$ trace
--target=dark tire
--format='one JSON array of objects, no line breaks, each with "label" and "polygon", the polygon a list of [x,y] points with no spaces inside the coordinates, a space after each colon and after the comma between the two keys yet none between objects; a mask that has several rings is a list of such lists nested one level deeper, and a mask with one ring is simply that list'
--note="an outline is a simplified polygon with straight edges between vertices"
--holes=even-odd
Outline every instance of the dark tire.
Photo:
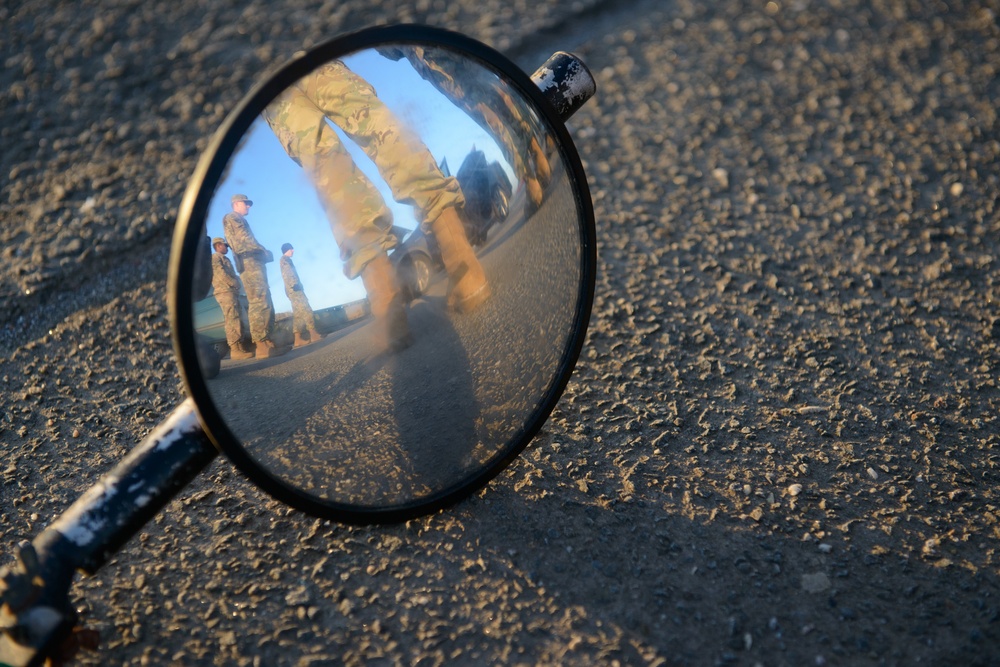
[{"label": "dark tire", "polygon": [[221,369],[221,358],[212,345],[199,341],[198,345],[199,359],[203,375],[207,379],[211,379],[217,376]]},{"label": "dark tire", "polygon": [[486,241],[487,241],[488,227],[484,226],[477,230],[476,240],[473,244],[477,249],[485,245]]},{"label": "dark tire", "polygon": [[410,253],[398,263],[398,278],[401,292],[404,299],[408,302],[420,297],[424,292],[429,284],[431,275],[430,260],[423,253]]},{"label": "dark tire", "polygon": [[500,224],[506,221],[509,214],[509,204],[507,196],[502,191],[498,191],[496,195],[494,213],[494,224]]},{"label": "dark tire", "polygon": [[413,285],[415,296],[420,296],[425,292],[430,282],[431,272],[430,259],[423,255],[413,255],[411,259],[413,274]]}]

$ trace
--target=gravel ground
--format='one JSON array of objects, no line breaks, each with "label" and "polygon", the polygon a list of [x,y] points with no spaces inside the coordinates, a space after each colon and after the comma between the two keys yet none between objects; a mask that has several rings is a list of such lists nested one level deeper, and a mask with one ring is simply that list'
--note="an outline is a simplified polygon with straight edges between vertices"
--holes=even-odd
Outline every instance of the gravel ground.
[{"label": "gravel ground", "polygon": [[170,229],[189,173],[215,126],[266,66],[337,32],[376,22],[415,20],[460,30],[507,52],[530,71],[552,50],[570,48],[588,60],[600,92],[570,123],[591,180],[598,226],[600,274],[589,339],[576,374],[548,425],[520,459],[481,493],[438,515],[387,527],[348,527],[310,519],[274,503],[219,460],[98,574],[73,588],[86,624],[102,633],[101,651],[80,655],[81,664],[276,665],[352,664],[985,665],[1000,661],[1000,587],[997,580],[1000,326],[1000,144],[998,132],[1000,41],[995,4],[955,2],[601,2],[328,2],[290,1],[278,12],[256,3],[6,3],[0,10],[0,102],[3,167],[0,177],[0,439],[3,443],[0,538],[8,546],[41,530],[183,398],[171,352],[164,291]]}]

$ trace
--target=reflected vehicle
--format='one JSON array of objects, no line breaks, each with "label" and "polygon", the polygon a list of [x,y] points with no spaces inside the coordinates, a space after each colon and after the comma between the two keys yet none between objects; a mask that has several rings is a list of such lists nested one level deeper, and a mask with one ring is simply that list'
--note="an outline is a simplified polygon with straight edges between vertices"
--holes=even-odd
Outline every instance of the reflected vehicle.
[{"label": "reflected vehicle", "polygon": [[370,307],[366,299],[356,301],[326,308],[322,308],[314,311],[314,316],[317,328],[322,334],[332,333],[347,326],[353,322],[370,314]]},{"label": "reflected vehicle", "polygon": [[484,151],[473,148],[463,162],[456,175],[465,197],[464,220],[471,244],[477,247],[484,245],[489,231],[492,227],[505,221],[508,217],[512,187],[511,182],[498,160],[487,161]]},{"label": "reflected vehicle", "polygon": [[432,280],[436,279],[444,269],[439,250],[433,238],[427,235],[419,227],[405,234],[401,243],[390,253],[390,259],[395,267],[404,299],[411,301],[424,294]]},{"label": "reflected vehicle", "polygon": [[[224,318],[220,305],[213,294],[209,294],[206,298],[195,303],[194,324],[196,332],[206,342],[214,346],[219,353],[224,357],[228,349]],[[241,290],[239,294],[239,299],[241,306],[240,316],[243,321],[245,331],[249,331],[249,323],[246,316],[248,304],[245,293]],[[244,342],[249,345],[251,341],[247,335]]]}]

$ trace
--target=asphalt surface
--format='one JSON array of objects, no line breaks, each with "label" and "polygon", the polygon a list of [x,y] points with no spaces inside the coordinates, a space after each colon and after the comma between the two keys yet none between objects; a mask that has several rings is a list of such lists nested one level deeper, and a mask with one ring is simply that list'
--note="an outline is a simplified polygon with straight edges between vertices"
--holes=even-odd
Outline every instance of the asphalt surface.
[{"label": "asphalt surface", "polygon": [[0,147],[0,442],[0,545],[36,535],[183,399],[164,302],[170,231],[187,179],[213,130],[266,67],[334,34],[378,22],[419,21],[459,30],[498,48],[530,71],[555,49],[573,50],[586,60],[597,77],[599,94],[568,123],[588,172],[596,211],[599,263],[595,308],[583,357],[554,415],[524,454],[482,492],[441,513],[401,525],[356,527],[316,521],[271,501],[220,459],[97,574],[73,587],[85,624],[101,632],[101,649],[80,655],[81,664],[276,665],[356,664],[985,665],[1000,661],[1000,587],[997,582],[1000,319],[1000,230],[997,114],[1000,43],[996,4],[974,2],[720,2],[424,2],[250,3],[5,3],[0,10]]}]

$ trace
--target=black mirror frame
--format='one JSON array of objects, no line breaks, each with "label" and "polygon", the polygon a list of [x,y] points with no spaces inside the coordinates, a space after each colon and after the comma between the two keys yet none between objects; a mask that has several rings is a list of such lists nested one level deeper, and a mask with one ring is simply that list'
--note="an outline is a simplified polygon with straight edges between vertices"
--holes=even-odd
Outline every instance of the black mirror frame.
[{"label": "black mirror frame", "polygon": [[[225,120],[202,155],[187,188],[178,213],[169,266],[168,299],[173,331],[173,339],[182,377],[204,427],[214,445],[252,481],[276,499],[314,516],[355,524],[398,522],[439,510],[479,490],[518,456],[543,426],[564,390],[582,350],[593,302],[596,271],[596,238],[593,208],[582,163],[563,121],[535,83],[511,61],[488,46],[458,33],[428,26],[403,24],[370,28],[347,34],[299,54],[252,89]],[[504,455],[479,472],[434,495],[410,503],[383,508],[369,508],[323,501],[275,478],[248,454],[216,409],[200,367],[193,321],[193,272],[196,256],[204,235],[202,224],[228,163],[243,136],[268,102],[298,79],[327,61],[388,43],[404,43],[444,47],[471,56],[497,72],[531,102],[555,138],[575,195],[581,235],[581,283],[570,337],[549,392],[526,421],[525,427],[507,446]]]}]

